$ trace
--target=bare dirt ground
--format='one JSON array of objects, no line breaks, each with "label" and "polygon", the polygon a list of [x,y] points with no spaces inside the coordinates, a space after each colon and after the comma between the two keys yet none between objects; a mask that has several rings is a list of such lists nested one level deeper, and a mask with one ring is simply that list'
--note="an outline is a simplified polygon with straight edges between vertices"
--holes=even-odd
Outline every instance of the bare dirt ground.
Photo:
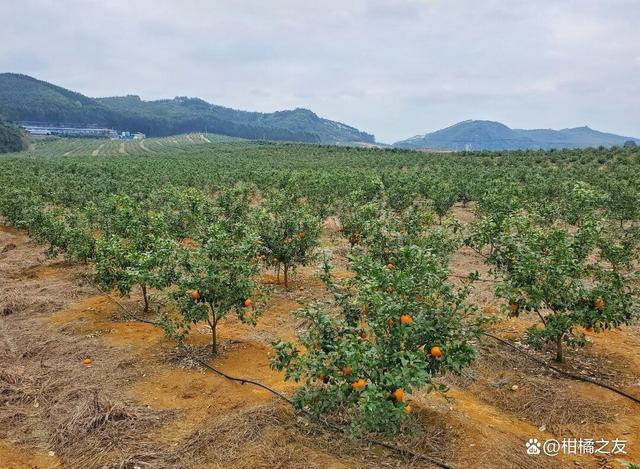
[{"label": "bare dirt ground", "polygon": [[[234,382],[192,366],[194,362],[152,325],[123,320],[123,313],[110,296],[98,292],[86,278],[88,267],[67,265],[46,257],[23,233],[3,226],[0,230],[0,444],[0,468],[83,468],[87,467],[160,468],[274,467],[278,468],[327,467],[433,467],[427,463],[408,459],[388,450],[347,439],[312,422],[266,391]],[[479,357],[468,376],[443,378],[451,387],[448,400],[434,394],[416,393],[411,397],[418,423],[398,438],[399,443],[447,462],[457,468],[551,468],[555,467],[618,468],[617,455],[529,456],[524,449],[528,439],[595,438],[627,440],[625,460],[640,462],[640,405],[595,385],[561,378],[487,338],[478,344]],[[255,379],[291,396],[296,387],[270,368],[271,342],[277,338],[293,338],[303,326],[289,315],[300,303],[327,295],[316,275],[317,265],[298,270],[288,292],[279,285],[256,328],[226,318],[219,328],[222,353],[210,363],[228,374]],[[570,352],[566,366],[571,371],[593,375],[640,397],[640,327],[631,327],[590,336],[592,344],[579,352]],[[451,261],[452,274],[462,276],[478,269],[483,280],[475,285],[474,300],[501,318],[486,269],[477,253],[462,250]],[[336,275],[346,275],[343,255],[349,247],[332,235],[330,225],[320,245],[336,255]],[[529,324],[527,318],[500,320],[492,332],[513,341]],[[210,333],[203,327],[190,340],[193,355],[204,358]],[[122,300],[129,309],[140,310],[140,298]],[[460,219],[473,217],[467,209],[457,206],[454,213]],[[266,284],[276,280],[271,271],[262,275]],[[91,365],[82,364],[90,356]]]}]

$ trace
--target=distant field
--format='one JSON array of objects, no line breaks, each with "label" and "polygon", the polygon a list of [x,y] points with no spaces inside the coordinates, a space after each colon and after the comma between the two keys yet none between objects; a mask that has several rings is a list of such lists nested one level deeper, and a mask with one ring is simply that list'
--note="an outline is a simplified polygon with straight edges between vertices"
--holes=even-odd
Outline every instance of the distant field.
[{"label": "distant field", "polygon": [[212,134],[185,134],[176,136],[127,141],[106,139],[80,139],[76,138],[44,139],[35,139],[32,146],[26,153],[31,156],[61,156],[80,155],[103,156],[116,156],[126,154],[166,154],[171,150],[183,151],[187,148],[202,146],[213,143],[234,142],[241,142],[243,139]]}]

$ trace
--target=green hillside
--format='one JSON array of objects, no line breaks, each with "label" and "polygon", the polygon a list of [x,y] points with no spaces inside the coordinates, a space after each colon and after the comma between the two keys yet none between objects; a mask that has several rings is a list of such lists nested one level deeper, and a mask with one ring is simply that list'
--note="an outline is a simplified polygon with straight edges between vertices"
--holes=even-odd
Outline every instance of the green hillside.
[{"label": "green hillside", "polygon": [[0,116],[11,121],[21,121],[66,122],[105,123],[115,119],[112,113],[94,100],[83,95],[24,75],[5,73],[0,75]]},{"label": "green hillside", "polygon": [[1,121],[0,122],[0,153],[18,152],[24,150],[28,147],[28,140],[22,131],[14,125]]},{"label": "green hillside", "polygon": [[68,122],[98,125],[144,133],[150,136],[163,136],[194,132],[206,132],[242,138],[317,143],[374,143],[374,136],[344,124],[321,118],[309,110],[301,109],[264,113],[241,111],[211,104],[201,99],[184,97],[153,101],[146,101],[132,95],[122,97],[90,98],[75,92],[23,75],[7,73],[0,75],[0,116],[13,121],[40,121],[52,123]]}]

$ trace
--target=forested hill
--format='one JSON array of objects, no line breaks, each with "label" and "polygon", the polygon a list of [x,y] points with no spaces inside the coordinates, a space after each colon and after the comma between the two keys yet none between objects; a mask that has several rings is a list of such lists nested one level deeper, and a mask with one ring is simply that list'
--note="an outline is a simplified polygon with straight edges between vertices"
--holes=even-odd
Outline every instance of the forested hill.
[{"label": "forested hill", "polygon": [[25,134],[17,127],[9,123],[0,120],[0,153],[17,152],[21,151],[27,148],[28,144],[28,140]]},{"label": "forested hill", "polygon": [[197,98],[178,97],[171,99],[152,101],[143,101],[137,96],[92,98],[25,75],[6,73],[0,75],[0,117],[14,121],[35,121],[53,123],[68,123],[95,124],[123,130],[145,133],[150,136],[163,136],[191,132],[207,132],[244,138],[319,143],[374,143],[374,136],[347,125],[319,117],[314,113],[305,109],[288,110],[271,113],[264,113],[241,111],[211,104]]}]

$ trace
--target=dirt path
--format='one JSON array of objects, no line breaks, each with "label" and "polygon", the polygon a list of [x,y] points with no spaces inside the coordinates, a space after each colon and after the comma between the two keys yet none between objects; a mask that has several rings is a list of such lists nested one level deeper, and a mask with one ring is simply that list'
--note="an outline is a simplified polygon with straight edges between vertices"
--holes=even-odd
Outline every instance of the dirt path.
[{"label": "dirt path", "polygon": [[[122,312],[110,297],[99,293],[83,277],[87,270],[45,258],[40,247],[33,246],[22,232],[0,226],[0,303],[0,455],[1,467],[97,467],[101,466],[152,467],[431,467],[405,460],[381,448],[367,448],[314,426],[262,390],[192,368],[189,355],[177,354],[174,344],[149,324],[121,320]],[[640,462],[640,408],[624,398],[586,383],[563,380],[487,340],[479,346],[479,358],[472,369],[476,379],[448,377],[450,402],[436,395],[419,392],[411,396],[420,430],[406,443],[461,468],[472,467],[492,468],[619,467],[612,456],[529,456],[524,449],[528,439],[599,438],[628,440],[624,459]],[[289,292],[279,286],[256,328],[226,318],[219,326],[220,355],[210,363],[230,374],[256,379],[290,395],[296,387],[270,368],[271,342],[279,337],[293,339],[301,326],[289,316],[300,302],[327,296],[316,276],[317,265],[300,269]],[[594,344],[567,366],[593,365],[597,369],[608,367],[629,391],[640,395],[640,328],[627,328],[593,337]],[[196,328],[188,342],[194,355],[206,357],[209,332],[205,326]],[[454,262],[457,273],[477,269],[477,259],[462,251]],[[496,332],[505,335],[525,327],[511,320],[498,323]],[[325,235],[321,241],[339,254],[345,246]],[[123,299],[128,308],[140,310],[140,299],[135,293],[131,299]],[[482,287],[479,295],[492,305],[491,289]],[[599,353],[607,350],[617,355],[610,365]],[[336,275],[346,275],[343,262],[338,259]],[[272,271],[261,276],[267,284],[275,280]],[[82,365],[85,356],[92,356],[92,366]]]},{"label": "dirt path", "polygon": [[92,151],[92,156],[98,156],[100,152],[100,150],[104,147],[105,143],[101,143],[96,149]]},{"label": "dirt path", "polygon": [[153,153],[153,151],[149,149],[149,148],[145,146],[144,140],[140,140],[139,145],[141,149],[147,152],[149,152]]}]

